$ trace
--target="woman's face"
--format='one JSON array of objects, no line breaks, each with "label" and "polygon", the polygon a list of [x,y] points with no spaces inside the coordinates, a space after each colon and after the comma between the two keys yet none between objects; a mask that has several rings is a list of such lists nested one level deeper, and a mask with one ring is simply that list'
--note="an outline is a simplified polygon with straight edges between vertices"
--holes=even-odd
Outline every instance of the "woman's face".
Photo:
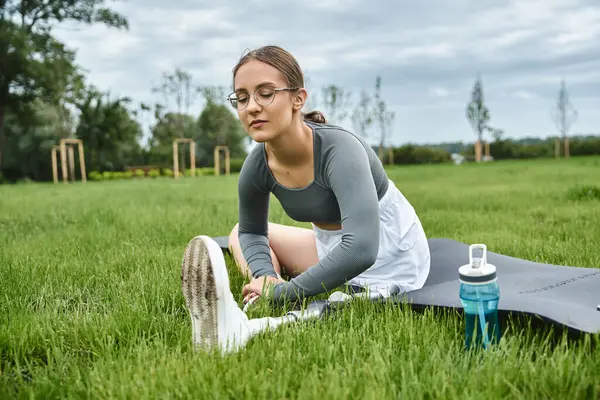
[{"label": "woman's face", "polygon": [[265,142],[276,138],[290,126],[294,112],[301,109],[304,99],[295,92],[285,91],[273,91],[273,89],[289,87],[282,73],[268,64],[255,60],[251,60],[239,68],[234,79],[234,90],[239,103],[238,112],[239,118],[250,137],[257,142]]}]

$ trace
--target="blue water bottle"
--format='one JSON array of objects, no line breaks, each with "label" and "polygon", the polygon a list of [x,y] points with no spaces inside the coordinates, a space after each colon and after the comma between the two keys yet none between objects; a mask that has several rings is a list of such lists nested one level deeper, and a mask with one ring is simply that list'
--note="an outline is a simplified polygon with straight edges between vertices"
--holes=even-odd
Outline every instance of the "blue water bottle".
[{"label": "blue water bottle", "polygon": [[[500,295],[495,266],[487,263],[486,244],[474,244],[469,247],[469,264],[464,265],[459,268],[459,278],[460,284],[459,295],[463,306],[466,325],[465,334],[465,345],[466,349],[483,347],[487,349],[493,344],[497,344],[501,337],[501,329],[498,317],[498,306]],[[477,249],[482,250],[482,257],[474,257],[473,252]]]}]

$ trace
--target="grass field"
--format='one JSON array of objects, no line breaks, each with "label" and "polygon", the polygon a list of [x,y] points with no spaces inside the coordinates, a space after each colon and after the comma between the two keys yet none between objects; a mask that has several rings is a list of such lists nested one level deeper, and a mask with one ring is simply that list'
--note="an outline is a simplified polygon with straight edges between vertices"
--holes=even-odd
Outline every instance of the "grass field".
[{"label": "grass field", "polygon": [[[285,326],[252,339],[244,351],[224,357],[192,351],[190,325],[180,286],[180,262],[185,245],[195,234],[225,235],[237,221],[236,176],[173,180],[121,181],[69,185],[33,184],[0,187],[0,398],[233,398],[237,399],[328,398],[492,399],[523,398],[600,398],[600,355],[598,335],[571,342],[561,335],[553,342],[546,332],[529,330],[527,324],[504,321],[504,340],[494,351],[476,355],[463,352],[463,322],[457,313],[415,312],[406,307],[359,304],[327,320]],[[397,167],[389,171],[391,177],[416,208],[429,237],[448,237],[469,243],[484,242],[493,251],[541,262],[588,267],[600,267],[600,196],[582,188],[589,185],[600,187],[600,157],[560,160],[497,162],[484,165]],[[244,283],[228,257],[232,287],[237,299]],[[270,221],[305,226],[290,221],[275,201],[271,210]],[[259,307],[252,316],[280,315],[282,310]]]}]

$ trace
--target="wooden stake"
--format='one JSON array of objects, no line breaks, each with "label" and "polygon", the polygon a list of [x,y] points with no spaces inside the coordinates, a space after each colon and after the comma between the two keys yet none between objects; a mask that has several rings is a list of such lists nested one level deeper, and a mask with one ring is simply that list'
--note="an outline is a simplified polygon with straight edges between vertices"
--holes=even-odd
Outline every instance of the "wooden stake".
[{"label": "wooden stake", "polygon": [[195,177],[196,175],[196,161],[195,156],[196,150],[196,146],[195,142],[191,141],[190,144],[190,151],[191,173],[192,177]]},{"label": "wooden stake", "polygon": [[230,176],[230,152],[228,146],[219,145],[214,148],[214,171],[215,176],[220,176],[220,151],[223,151],[225,155],[225,172],[226,176]]},{"label": "wooden stake", "polygon": [[73,147],[71,146],[67,146],[68,152],[68,157],[69,169],[70,179],[71,181],[75,181],[75,161],[74,156],[75,158]]},{"label": "wooden stake", "polygon": [[66,155],[67,157],[66,150],[66,144],[62,139],[60,142],[60,151],[61,163],[62,173],[63,183],[67,184],[68,176],[67,164]]},{"label": "wooden stake", "polygon": [[174,176],[177,180],[179,177],[179,166],[178,149],[179,143],[189,143],[190,158],[191,168],[191,173],[192,177],[196,177],[196,161],[195,157],[196,147],[194,140],[190,138],[178,138],[173,141],[173,168]]},{"label": "wooden stake", "polygon": [[481,142],[478,140],[475,145],[475,156],[476,162],[481,162],[482,157],[482,153]]},{"label": "wooden stake", "polygon": [[[76,180],[74,150],[72,146],[66,146],[76,144],[78,145],[78,149],[80,161],[80,170],[82,182],[87,182],[87,178],[84,153],[83,141],[79,139],[69,138],[62,138],[60,141],[58,146],[53,146],[51,153],[52,153],[52,161],[53,177],[54,183],[58,183],[57,159],[56,155],[57,151],[60,151],[62,179],[64,184],[68,183],[69,178],[68,177],[70,171],[71,178],[72,182]],[[67,169],[67,158],[69,167]]]},{"label": "wooden stake", "polygon": [[87,182],[87,177],[85,164],[85,160],[83,142],[79,140],[78,147],[79,157],[81,178],[83,183]]},{"label": "wooden stake", "polygon": [[173,166],[174,178],[177,179],[179,178],[179,170],[178,151],[178,143],[176,139],[173,143]]},{"label": "wooden stake", "polygon": [[51,151],[52,163],[53,180],[56,185],[58,182],[58,176],[57,155],[57,150],[61,147],[57,146],[53,146]]}]

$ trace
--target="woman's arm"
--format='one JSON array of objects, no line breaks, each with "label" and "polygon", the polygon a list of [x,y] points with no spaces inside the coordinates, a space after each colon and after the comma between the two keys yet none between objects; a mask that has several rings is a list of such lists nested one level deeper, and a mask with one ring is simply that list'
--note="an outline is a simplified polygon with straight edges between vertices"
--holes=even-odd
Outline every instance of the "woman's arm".
[{"label": "woman's arm", "polygon": [[326,257],[300,275],[287,282],[275,284],[271,288],[270,293],[274,301],[293,300],[322,293],[338,287],[363,272],[375,263],[378,254],[380,221],[379,216],[379,205],[376,187],[372,175],[367,154],[359,140],[350,136],[339,141],[329,149],[324,167],[325,180],[329,183],[339,203],[342,229],[342,240]]},{"label": "woman's arm", "polygon": [[269,191],[259,189],[254,183],[252,174],[257,171],[257,166],[251,163],[249,164],[244,164],[240,173],[238,184],[239,212],[238,235],[239,241],[244,258],[254,278],[262,276],[270,276],[277,277],[272,261],[268,237],[268,216],[270,193]]}]

